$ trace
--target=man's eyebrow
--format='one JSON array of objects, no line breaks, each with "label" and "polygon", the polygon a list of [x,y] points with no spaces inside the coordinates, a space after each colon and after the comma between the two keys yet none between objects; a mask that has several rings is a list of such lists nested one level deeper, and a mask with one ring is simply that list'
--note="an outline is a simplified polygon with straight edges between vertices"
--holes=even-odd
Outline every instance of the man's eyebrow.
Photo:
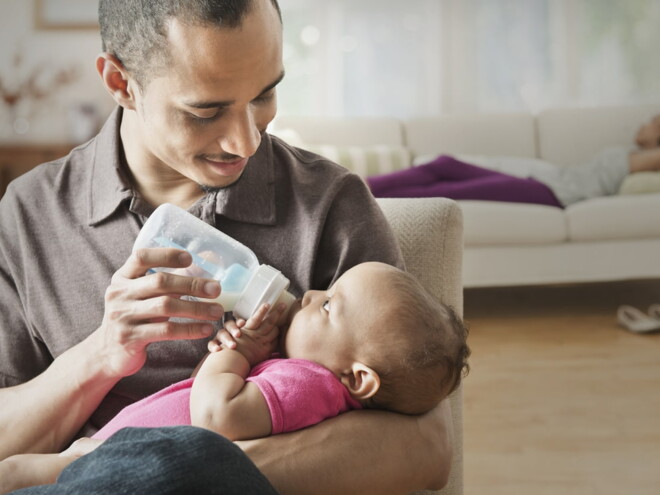
[{"label": "man's eyebrow", "polygon": [[261,96],[268,92],[277,86],[283,79],[285,75],[285,71],[283,70],[277,78],[271,83],[266,86],[261,92],[258,96]]},{"label": "man's eyebrow", "polygon": [[[194,102],[188,102],[184,103],[186,106],[199,109],[218,108],[225,108],[231,106],[234,102],[234,100],[226,100],[224,101]],[[259,94],[257,98],[265,94],[271,90],[275,87],[281,82],[285,75],[283,70],[278,77],[271,83],[266,86]]]}]

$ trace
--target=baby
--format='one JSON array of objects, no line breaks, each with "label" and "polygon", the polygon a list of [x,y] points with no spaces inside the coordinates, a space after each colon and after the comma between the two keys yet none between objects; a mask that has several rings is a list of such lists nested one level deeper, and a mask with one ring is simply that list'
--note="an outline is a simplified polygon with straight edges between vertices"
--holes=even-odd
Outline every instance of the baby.
[{"label": "baby", "polygon": [[[269,307],[264,306],[247,321],[230,321],[226,325],[239,327],[242,333],[235,348],[210,353],[199,367],[195,377],[175,384],[126,408],[94,436],[104,439],[125,426],[165,426],[179,424],[190,424],[211,429],[233,440],[244,440],[303,428],[351,409],[376,408],[409,414],[419,414],[429,411],[458,386],[467,359],[466,331],[454,312],[434,300],[412,276],[396,268],[380,263],[363,263],[347,271],[326,291],[308,291],[301,300],[295,302],[285,317],[280,317],[282,308],[277,308],[266,318]],[[279,358],[270,359],[274,352],[279,352]]]},{"label": "baby", "polygon": [[[175,384],[125,408],[96,434],[95,438],[104,439],[126,426],[160,426],[190,424],[210,429],[232,440],[245,440],[303,428],[351,409],[376,408],[407,414],[422,414],[432,409],[456,388],[469,368],[466,361],[470,352],[466,342],[467,331],[453,310],[435,300],[412,275],[386,264],[371,262],[358,265],[347,271],[327,291],[309,291],[284,314],[284,308],[263,306],[250,319],[226,322],[241,332],[235,348],[209,353],[191,378]],[[211,350],[218,348],[217,340],[208,345]]]}]

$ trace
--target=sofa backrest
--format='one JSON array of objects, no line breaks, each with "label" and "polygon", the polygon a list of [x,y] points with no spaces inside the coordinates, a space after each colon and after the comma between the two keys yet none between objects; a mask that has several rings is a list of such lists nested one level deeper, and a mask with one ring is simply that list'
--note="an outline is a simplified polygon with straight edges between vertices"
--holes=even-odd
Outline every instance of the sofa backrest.
[{"label": "sofa backrest", "polygon": [[275,134],[280,130],[293,130],[305,144],[320,145],[353,146],[364,146],[389,145],[400,146],[404,145],[403,125],[401,121],[395,118],[383,117],[321,117],[299,116],[278,116],[271,126]]},{"label": "sofa backrest", "polygon": [[415,157],[440,154],[463,154],[497,156],[510,156],[535,157],[537,151],[534,118],[530,113],[503,113],[499,114],[446,115],[434,117],[424,117],[409,119],[405,124],[406,142]]},{"label": "sofa backrest", "polygon": [[641,125],[660,112],[660,104],[603,107],[559,108],[544,110],[538,113],[451,114],[432,117],[421,117],[404,120],[387,117],[309,117],[281,116],[276,121],[276,129],[294,132],[299,142],[291,142],[321,154],[346,166],[362,176],[384,173],[408,166],[413,159],[419,162],[443,153],[460,155],[538,158],[559,165],[577,165],[590,159],[600,150],[613,146],[633,146],[635,133]]}]

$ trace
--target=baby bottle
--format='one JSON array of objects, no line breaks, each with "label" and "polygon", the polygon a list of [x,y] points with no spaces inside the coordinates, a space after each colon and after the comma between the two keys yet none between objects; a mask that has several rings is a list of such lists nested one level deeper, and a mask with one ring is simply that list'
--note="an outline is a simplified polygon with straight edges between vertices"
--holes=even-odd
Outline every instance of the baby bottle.
[{"label": "baby bottle", "polygon": [[158,207],[148,219],[139,233],[133,248],[171,247],[188,251],[192,256],[192,265],[185,269],[157,268],[153,270],[217,279],[221,286],[221,294],[216,300],[223,305],[225,311],[233,311],[234,315],[248,319],[262,304],[267,303],[272,307],[283,301],[289,307],[295,298],[287,290],[290,282],[282,273],[268,265],[260,264],[256,256],[249,248],[211,226],[179,207],[167,203]]}]

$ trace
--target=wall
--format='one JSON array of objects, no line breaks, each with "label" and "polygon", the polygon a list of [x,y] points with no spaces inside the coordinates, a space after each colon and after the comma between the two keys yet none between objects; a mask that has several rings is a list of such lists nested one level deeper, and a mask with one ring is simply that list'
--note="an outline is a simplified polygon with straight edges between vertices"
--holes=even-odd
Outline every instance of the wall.
[{"label": "wall", "polygon": [[[279,112],[283,115],[382,115],[403,118],[444,113],[532,111],[559,106],[590,106],[656,103],[660,101],[660,64],[650,63],[660,42],[660,0],[411,0],[407,3],[396,0],[280,0],[285,22],[284,56],[287,76],[278,88]],[[102,87],[94,67],[101,40],[96,30],[45,31],[34,27],[34,6],[37,0],[0,0],[0,43],[0,81],[10,85],[26,79],[12,68],[12,59],[18,49],[24,54],[24,69],[42,68],[45,81],[57,70],[75,66],[78,76],[74,83],[31,105],[19,105],[18,113],[26,117],[30,127],[23,135],[12,130],[14,120],[0,99],[0,142],[77,142],[82,139],[74,136],[69,111],[81,105],[94,105],[102,120],[114,106]],[[58,0],[72,5],[93,0]]]},{"label": "wall", "polygon": [[[78,131],[71,125],[70,111],[82,105],[92,105],[102,122],[115,105],[105,92],[95,69],[95,57],[101,50],[100,38],[97,29],[79,30],[45,30],[36,28],[34,14],[35,4],[34,0],[0,0],[0,45],[4,47],[0,53],[0,80],[4,86],[14,90],[18,84],[25,90],[30,74],[37,70],[42,71],[36,81],[40,88],[53,87],[52,79],[58,70],[71,68],[75,70],[75,80],[69,85],[61,87],[47,97],[16,105],[16,117],[22,117],[17,126],[22,133],[17,133],[12,126],[14,121],[7,105],[0,99],[0,143],[34,142],[41,143],[71,142],[76,143],[82,140],[83,129]],[[18,69],[13,65],[16,53],[22,54],[22,62]],[[25,119],[29,126],[27,130]]]}]

